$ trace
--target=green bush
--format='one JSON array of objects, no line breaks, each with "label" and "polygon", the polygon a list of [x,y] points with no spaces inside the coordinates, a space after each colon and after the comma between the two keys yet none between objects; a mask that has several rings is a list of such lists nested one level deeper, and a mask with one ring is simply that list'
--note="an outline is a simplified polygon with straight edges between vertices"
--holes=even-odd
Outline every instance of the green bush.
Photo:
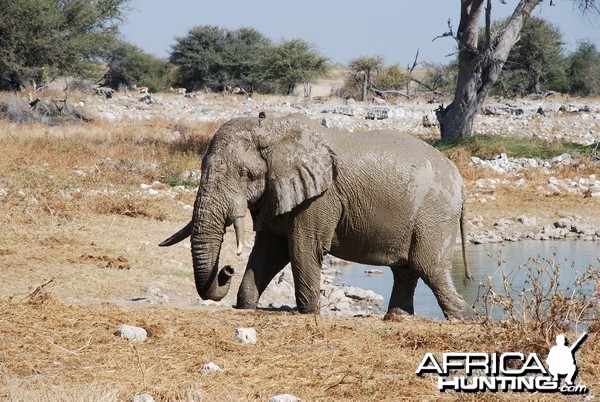
[{"label": "green bush", "polygon": [[397,64],[395,64],[390,66],[381,68],[377,71],[372,81],[374,86],[381,90],[400,90],[406,87],[409,79],[405,71]]},{"label": "green bush", "polygon": [[594,44],[590,42],[584,41],[579,44],[577,48],[572,54],[568,56],[565,62],[568,79],[566,91],[572,94],[581,96],[596,95],[600,94],[600,53]]},{"label": "green bush", "polygon": [[261,63],[263,73],[261,77],[264,82],[275,83],[281,92],[288,94],[292,93],[296,85],[302,83],[305,85],[305,95],[309,95],[308,85],[318,78],[326,76],[330,68],[328,62],[327,58],[320,56],[312,44],[300,39],[282,41],[279,45],[267,47]]},{"label": "green bush", "polygon": [[117,89],[121,86],[125,86],[130,87],[134,85],[142,86],[146,86],[152,91],[164,90],[170,87],[173,83],[173,70],[168,62],[145,52],[133,45],[125,42],[119,42],[112,51],[108,59],[108,70],[104,77],[104,85]]},{"label": "green bush", "polygon": [[269,40],[259,32],[251,28],[241,28],[237,30],[230,30],[215,26],[196,26],[191,29],[186,36],[177,38],[169,59],[171,63],[177,67],[176,78],[176,85],[185,87],[192,90],[208,88],[215,90],[222,90],[226,86],[241,86],[247,89],[260,86],[261,61],[271,44]]}]

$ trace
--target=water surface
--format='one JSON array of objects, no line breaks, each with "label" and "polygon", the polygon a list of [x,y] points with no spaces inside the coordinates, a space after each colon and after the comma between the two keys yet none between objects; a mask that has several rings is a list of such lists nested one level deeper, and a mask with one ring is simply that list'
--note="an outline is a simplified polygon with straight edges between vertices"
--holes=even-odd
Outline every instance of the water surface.
[{"label": "water surface", "polygon": [[[575,241],[571,240],[545,241],[527,240],[529,241],[511,242],[499,244],[475,245],[469,244],[467,248],[467,257],[474,280],[469,286],[464,284],[464,267],[459,247],[455,253],[451,274],[457,290],[470,305],[477,297],[480,283],[487,283],[489,279],[497,292],[502,292],[503,274],[510,277],[515,291],[521,290],[526,286],[527,271],[526,266],[537,268],[539,266],[551,268],[552,261],[560,266],[560,283],[562,288],[572,284],[576,276],[590,266],[600,269],[600,241]],[[386,298],[381,310],[386,311],[393,283],[393,277],[389,267],[375,267],[357,264],[338,268],[342,272],[339,281],[348,285],[373,290]],[[443,319],[443,315],[432,292],[420,279],[415,292],[414,304],[415,314],[432,318]],[[384,272],[378,275],[369,275],[364,272],[370,269],[378,269]],[[592,292],[592,283],[584,290]],[[529,259],[540,259],[539,265]]]}]

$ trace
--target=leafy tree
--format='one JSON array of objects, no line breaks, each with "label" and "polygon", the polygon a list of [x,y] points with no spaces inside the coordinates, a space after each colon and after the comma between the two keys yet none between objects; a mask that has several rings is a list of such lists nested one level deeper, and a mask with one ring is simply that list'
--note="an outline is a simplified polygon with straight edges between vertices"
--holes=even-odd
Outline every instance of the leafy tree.
[{"label": "leafy tree", "polygon": [[264,68],[263,80],[276,82],[288,95],[292,93],[296,85],[300,83],[304,83],[305,96],[310,96],[310,86],[314,80],[320,77],[326,76],[329,70],[329,66],[327,58],[320,56],[311,44],[301,39],[286,40],[280,44],[269,49],[262,61]]},{"label": "leafy tree", "polygon": [[140,48],[126,42],[119,42],[110,53],[107,62],[108,70],[104,76],[104,84],[118,90],[120,85],[129,86],[137,85],[140,86],[146,86],[152,91],[162,90],[171,86],[171,66],[167,61],[144,52]]},{"label": "leafy tree", "polygon": [[350,61],[349,66],[351,70],[362,84],[361,101],[367,101],[369,91],[370,90],[373,72],[381,68],[384,60],[382,56],[361,56]]},{"label": "leafy tree", "polygon": [[[461,14],[459,25],[455,34],[449,23],[450,31],[441,36],[453,37],[456,41],[458,46],[458,72],[457,83],[453,100],[446,108],[440,107],[437,114],[440,125],[441,136],[443,141],[455,141],[472,135],[472,129],[475,118],[483,103],[499,76],[512,48],[518,40],[524,23],[529,17],[533,11],[544,0],[519,0],[512,14],[508,19],[505,28],[499,35],[496,43],[492,42],[492,18],[492,0],[460,0]],[[599,6],[596,0],[575,0],[583,10],[590,10],[599,11]],[[479,46],[479,21],[485,8],[485,37],[483,46]],[[500,3],[507,4],[504,0]]]},{"label": "leafy tree", "polygon": [[206,86],[215,89],[219,89],[226,85],[238,85],[252,87],[259,83],[260,62],[271,42],[259,32],[251,28],[243,28],[236,30],[229,30],[215,26],[198,26],[191,29],[185,37],[177,37],[170,56],[170,62],[177,66],[177,84],[194,89],[202,88]]},{"label": "leafy tree", "polygon": [[580,43],[575,51],[566,58],[566,68],[568,80],[567,91],[570,93],[583,96],[600,94],[600,53],[594,44],[590,42],[585,41]]},{"label": "leafy tree", "polygon": [[0,89],[16,89],[24,87],[30,82],[43,85],[61,75],[67,75],[85,77],[102,75],[98,62],[110,47],[117,35],[117,25],[129,0],[0,0]]},{"label": "leafy tree", "polygon": [[[498,80],[504,91],[513,94],[540,93],[543,87],[547,89],[557,89],[561,84],[564,77],[563,61],[563,47],[562,34],[558,27],[538,17],[530,17],[523,25],[519,39],[510,52],[504,67]],[[496,43],[500,34],[508,23],[508,18],[492,24],[492,42]],[[484,31],[480,29],[480,43],[484,43]]]},{"label": "leafy tree", "polygon": [[374,78],[372,78],[372,84],[379,89],[384,91],[389,90],[399,90],[407,85],[409,79],[407,75],[403,69],[397,64],[393,65],[379,68]]}]

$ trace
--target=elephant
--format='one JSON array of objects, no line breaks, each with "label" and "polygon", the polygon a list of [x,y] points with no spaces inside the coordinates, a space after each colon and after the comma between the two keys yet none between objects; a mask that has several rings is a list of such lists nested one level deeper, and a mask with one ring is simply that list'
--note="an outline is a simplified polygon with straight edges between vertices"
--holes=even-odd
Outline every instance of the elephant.
[{"label": "elephant", "polygon": [[320,296],[320,274],[324,255],[328,254],[357,263],[392,267],[394,282],[386,318],[414,314],[413,299],[419,277],[430,287],[447,319],[471,319],[473,310],[456,291],[450,276],[451,262],[458,229],[461,233],[466,277],[470,278],[465,256],[465,190],[461,175],[455,165],[432,146],[410,135],[388,130],[354,133],[323,127],[302,114],[266,118],[263,113],[258,118],[246,117],[231,119],[217,130],[202,160],[202,171],[191,222],[159,245],[168,247],[190,236],[195,283],[201,299],[221,300],[227,293],[234,268],[226,266],[219,271],[219,255],[226,227],[234,225],[239,255],[244,241],[244,218],[249,210],[253,221],[255,240],[237,296],[237,309],[255,309],[261,295],[275,275],[291,263],[297,307],[301,313],[318,313]]}]

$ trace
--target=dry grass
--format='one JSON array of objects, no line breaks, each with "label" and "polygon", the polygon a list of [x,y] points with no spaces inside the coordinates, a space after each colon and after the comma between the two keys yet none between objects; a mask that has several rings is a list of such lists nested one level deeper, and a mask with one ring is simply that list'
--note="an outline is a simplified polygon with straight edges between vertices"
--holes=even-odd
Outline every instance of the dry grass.
[{"label": "dry grass", "polygon": [[[182,123],[175,124],[161,119],[142,122],[111,123],[99,122],[88,125],[77,125],[62,127],[49,127],[36,123],[20,125],[0,121],[0,147],[3,151],[3,156],[0,160],[0,187],[9,191],[4,199],[11,207],[25,210],[30,215],[38,214],[70,219],[75,215],[88,212],[147,217],[164,220],[169,210],[139,192],[139,184],[157,181],[194,186],[198,183],[182,178],[184,172],[199,171],[201,156],[217,127],[217,123],[190,123],[182,130]],[[173,134],[174,130],[180,130],[180,135],[174,139]]]},{"label": "dry grass", "polygon": [[[546,350],[522,338],[514,339],[509,328],[444,323],[415,318],[394,322],[384,322],[376,318],[333,318],[295,315],[287,313],[220,311],[186,311],[164,308],[126,310],[107,304],[92,306],[63,305],[50,295],[40,299],[29,298],[1,302],[0,339],[1,372],[0,397],[4,400],[19,400],[26,394],[28,400],[67,400],[80,399],[127,400],[139,392],[149,392],[158,400],[263,400],[272,395],[289,392],[305,400],[394,400],[454,399],[460,396],[453,393],[439,394],[435,379],[417,377],[414,372],[425,352],[468,351],[504,352],[511,349],[527,353]],[[599,391],[600,344],[598,334],[591,334],[579,355],[580,373],[578,380],[588,385],[594,395]],[[114,336],[115,328],[124,323],[142,326],[149,331],[149,341],[139,344],[131,343]],[[236,327],[254,327],[258,334],[258,344],[251,346],[235,343],[233,336]],[[199,374],[200,367],[209,362],[216,362],[224,371],[220,373],[204,375]],[[556,395],[535,395],[535,400],[557,400]],[[498,395],[478,395],[476,399],[495,400]]]}]

